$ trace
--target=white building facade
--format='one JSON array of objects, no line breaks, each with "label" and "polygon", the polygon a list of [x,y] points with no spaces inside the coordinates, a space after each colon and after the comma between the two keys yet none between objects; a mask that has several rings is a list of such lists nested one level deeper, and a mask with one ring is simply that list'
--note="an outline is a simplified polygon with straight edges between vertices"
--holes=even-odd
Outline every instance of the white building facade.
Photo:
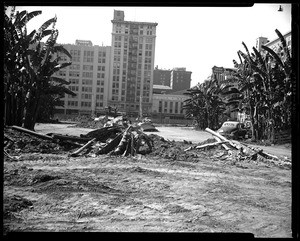
[{"label": "white building facade", "polygon": [[73,64],[63,69],[54,74],[58,77],[63,78],[71,83],[67,87],[74,92],[77,96],[66,95],[62,100],[64,107],[57,107],[57,113],[66,115],[85,114],[92,114],[103,113],[106,106],[107,106],[109,82],[109,75],[111,47],[109,46],[103,46],[93,45],[91,41],[81,40],[76,40],[76,44],[63,44],[64,48],[71,54],[72,58],[71,60],[65,55],[61,56],[61,61],[64,62],[71,61]]}]

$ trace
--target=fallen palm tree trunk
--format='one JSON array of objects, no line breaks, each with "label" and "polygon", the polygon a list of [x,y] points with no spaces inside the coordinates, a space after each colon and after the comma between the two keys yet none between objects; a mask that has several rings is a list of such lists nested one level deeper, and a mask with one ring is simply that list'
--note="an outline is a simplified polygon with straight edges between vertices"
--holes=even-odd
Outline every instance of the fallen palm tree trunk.
[{"label": "fallen palm tree trunk", "polygon": [[93,138],[86,138],[74,136],[71,136],[59,134],[51,134],[51,135],[54,140],[58,139],[59,140],[67,141],[78,142],[82,142],[86,143],[86,142],[91,140]]},{"label": "fallen palm tree trunk", "polygon": [[227,141],[219,141],[221,142],[218,141],[214,143],[203,144],[205,145],[196,146],[195,149],[200,149],[208,147],[210,147],[223,144],[229,142]]},{"label": "fallen palm tree trunk", "polygon": [[242,144],[244,145],[256,152],[266,158],[273,159],[278,159],[276,160],[280,159],[278,157],[265,152],[261,149],[253,147],[250,146],[244,143]]},{"label": "fallen palm tree trunk", "polygon": [[121,141],[122,137],[122,133],[119,133],[114,139],[106,144],[106,145],[99,149],[96,153],[96,155],[102,154],[106,154],[112,151],[118,144]]},{"label": "fallen palm tree trunk", "polygon": [[221,141],[227,141],[230,145],[238,150],[241,148],[235,144],[231,141],[226,138],[218,133],[208,128],[206,128],[205,131],[213,135],[214,136],[218,137]]},{"label": "fallen palm tree trunk", "polygon": [[132,129],[132,126],[129,126],[124,132],[121,140],[118,145],[116,149],[109,154],[116,155],[122,155],[125,151],[126,153],[126,149],[128,142],[131,133],[128,132]]},{"label": "fallen palm tree trunk", "polygon": [[211,147],[219,145],[224,145],[222,144],[229,142],[227,141],[216,141],[218,142],[209,143],[201,145],[195,146],[191,146],[184,150],[184,151],[188,151],[194,149],[201,149],[209,147]]},{"label": "fallen palm tree trunk", "polygon": [[[224,149],[228,151],[229,150],[231,149],[225,144],[221,144]],[[221,139],[219,137],[215,136],[213,137],[215,138],[217,142],[221,142]]]},{"label": "fallen palm tree trunk", "polygon": [[54,139],[50,136],[42,134],[29,130],[28,129],[17,126],[11,126],[11,128],[25,133],[35,136],[40,138],[49,140],[53,140]]},{"label": "fallen palm tree trunk", "polygon": [[215,132],[208,128],[206,128],[205,131],[206,131],[220,139],[224,141],[228,141],[229,144],[233,147],[247,155],[253,156],[258,154],[265,158],[274,159],[278,160],[279,158],[276,156],[266,153],[261,149],[254,148],[241,143],[237,141],[231,141],[227,139],[223,136],[216,132]]},{"label": "fallen palm tree trunk", "polygon": [[110,137],[114,135],[114,136],[118,133],[122,132],[123,131],[119,128],[121,127],[113,126],[108,126],[110,127],[105,127],[95,130],[92,131],[84,135],[80,135],[81,138],[96,138],[97,141],[106,142],[106,140]]},{"label": "fallen palm tree trunk", "polygon": [[[113,140],[109,142],[98,150],[95,155],[99,154],[120,155],[125,156],[129,155],[133,156],[138,153],[147,152],[147,153],[152,151],[153,146],[153,142],[150,138],[137,128],[131,125],[123,132],[118,134],[117,135]],[[143,150],[139,152],[139,148],[144,144],[148,144],[148,150]]]},{"label": "fallen palm tree trunk", "polygon": [[92,145],[95,140],[96,142],[96,138],[94,138],[88,142],[83,146],[77,150],[75,151],[71,154],[68,156],[75,157],[79,155],[79,153],[80,153],[84,150],[91,146]]}]

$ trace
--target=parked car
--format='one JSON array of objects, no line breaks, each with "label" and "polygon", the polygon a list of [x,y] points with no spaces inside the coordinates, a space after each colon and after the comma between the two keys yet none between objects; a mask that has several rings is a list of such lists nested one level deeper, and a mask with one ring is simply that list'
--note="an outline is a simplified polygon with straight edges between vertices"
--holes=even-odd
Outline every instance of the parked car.
[{"label": "parked car", "polygon": [[222,124],[221,128],[217,130],[218,133],[225,137],[230,139],[234,139],[247,138],[249,133],[249,130],[246,128],[245,127],[244,123],[241,123],[237,121],[227,121]]}]

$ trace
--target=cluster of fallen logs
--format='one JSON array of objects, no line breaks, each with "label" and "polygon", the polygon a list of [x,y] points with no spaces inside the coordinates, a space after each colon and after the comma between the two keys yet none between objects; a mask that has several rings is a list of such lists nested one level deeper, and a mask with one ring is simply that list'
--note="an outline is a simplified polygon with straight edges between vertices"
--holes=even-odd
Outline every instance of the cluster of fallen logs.
[{"label": "cluster of fallen logs", "polygon": [[[150,138],[140,130],[138,126],[136,127],[131,125],[126,128],[119,126],[109,126],[94,130],[86,134],[81,134],[80,137],[67,135],[48,133],[50,134],[42,134],[17,126],[12,126],[11,128],[37,137],[46,140],[52,141],[56,143],[68,143],[73,145],[71,146],[77,146],[77,149],[68,155],[72,157],[78,157],[81,153],[88,154],[92,149],[96,155],[106,154],[115,155],[120,155],[125,156],[130,155],[134,156],[136,154],[141,153],[140,147],[145,145],[146,143],[148,148],[142,151],[147,153],[151,152],[153,147],[153,142],[151,138]],[[9,154],[6,152],[3,153],[10,158]]]},{"label": "cluster of fallen logs", "polygon": [[235,156],[235,158],[240,160],[248,158],[252,160],[257,160],[258,156],[271,160],[271,162],[275,160],[276,161],[280,162],[285,165],[291,165],[291,161],[283,161],[278,158],[278,157],[265,152],[261,149],[252,147],[244,143],[241,143],[235,140],[230,140],[226,138],[218,133],[206,127],[205,131],[213,135],[213,136],[216,141],[217,142],[195,146],[191,146],[183,151],[188,151],[194,149],[202,149],[214,147],[220,145],[227,151],[220,156],[217,157],[220,157],[226,155],[225,159],[226,158]]},{"label": "cluster of fallen logs", "polygon": [[[211,143],[212,139],[208,139],[209,143],[190,146],[185,149],[186,144],[192,144],[187,142],[184,145],[178,146],[168,143],[171,145],[162,144],[150,135],[146,135],[138,126],[129,125],[127,128],[123,126],[113,126],[103,127],[78,136],[74,136],[50,133],[48,134],[42,134],[17,126],[12,126],[11,128],[42,139],[49,143],[56,144],[58,148],[62,147],[63,151],[67,150],[70,154],[68,156],[75,157],[83,155],[95,156],[105,154],[123,156],[133,156],[137,154],[142,154],[155,153],[156,156],[163,152],[172,156],[176,156],[176,161],[179,157],[188,158],[184,154],[193,154],[193,150],[200,150],[205,153],[207,149],[213,148],[219,145],[223,147],[210,158],[218,160],[234,161],[250,160],[255,161],[272,162],[276,165],[291,167],[291,160],[285,159],[281,159],[262,150],[234,140],[230,140],[206,127],[205,131],[213,135],[215,142]],[[4,134],[5,146],[4,153],[6,157],[13,159],[5,150],[9,148],[15,140],[8,135]],[[153,147],[155,142],[156,148]],[[48,148],[52,148],[50,144]]]}]

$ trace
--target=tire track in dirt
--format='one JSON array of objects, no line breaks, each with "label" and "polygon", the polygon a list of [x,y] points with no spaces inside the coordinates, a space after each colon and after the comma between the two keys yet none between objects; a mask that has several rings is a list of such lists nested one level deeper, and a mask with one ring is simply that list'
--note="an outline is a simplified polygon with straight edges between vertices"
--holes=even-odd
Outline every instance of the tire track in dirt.
[{"label": "tire track in dirt", "polygon": [[[67,158],[63,155],[52,159],[50,154],[42,158],[32,155],[24,156],[20,162],[5,162],[5,188],[4,192],[6,196],[18,195],[33,201],[33,209],[24,209],[18,214],[20,220],[9,223],[14,230],[23,230],[72,231],[76,230],[97,231],[169,231],[176,232],[180,231],[203,232],[251,232],[260,237],[273,236],[282,237],[290,235],[290,188],[289,181],[291,171],[274,167],[254,166],[244,169],[221,162],[202,158],[199,162],[192,163],[151,158],[137,158],[133,159],[116,157],[80,158]],[[46,175],[59,178],[42,180]],[[31,182],[35,177],[38,182]]]}]

